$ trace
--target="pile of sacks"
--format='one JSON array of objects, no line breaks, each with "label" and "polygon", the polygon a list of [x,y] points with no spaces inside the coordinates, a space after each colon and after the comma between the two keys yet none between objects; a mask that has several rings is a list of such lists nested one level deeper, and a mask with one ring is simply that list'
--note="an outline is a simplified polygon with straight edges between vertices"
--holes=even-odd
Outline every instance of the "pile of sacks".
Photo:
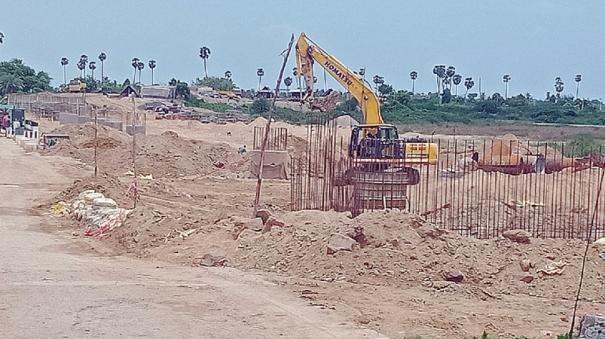
[{"label": "pile of sacks", "polygon": [[51,213],[57,216],[69,215],[76,220],[88,225],[84,234],[88,236],[95,236],[104,234],[122,225],[133,210],[119,208],[114,200],[106,197],[101,193],[91,190],[87,190],[80,193],[78,197],[73,203],[69,204],[61,201],[54,204],[51,208]]}]

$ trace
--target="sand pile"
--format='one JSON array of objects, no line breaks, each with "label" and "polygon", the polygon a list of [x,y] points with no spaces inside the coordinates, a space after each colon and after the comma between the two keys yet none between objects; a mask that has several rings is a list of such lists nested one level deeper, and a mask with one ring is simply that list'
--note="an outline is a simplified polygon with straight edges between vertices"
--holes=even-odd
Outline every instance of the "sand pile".
[{"label": "sand pile", "polygon": [[332,122],[336,124],[336,126],[343,127],[351,127],[359,125],[359,122],[349,115],[342,115],[333,119]]},{"label": "sand pile", "polygon": [[[137,173],[145,175],[151,174],[155,178],[168,177],[172,178],[195,175],[232,175],[246,177],[249,166],[249,161],[247,157],[238,155],[236,149],[226,144],[210,143],[198,140],[191,140],[182,138],[176,133],[169,130],[159,135],[137,136],[137,156],[136,161]],[[99,125],[98,134],[98,165],[100,173],[107,173],[111,175],[122,175],[133,170],[132,163],[132,138],[126,134],[114,129]],[[60,140],[58,144],[44,151],[45,154],[73,157],[89,165],[94,165],[94,125],[63,125],[53,132],[71,135],[69,140]]]},{"label": "sand pile", "polygon": [[[240,235],[232,262],[236,266],[288,273],[324,281],[343,281],[374,285],[393,285],[412,286],[420,284],[428,288],[439,289],[455,289],[461,286],[478,295],[516,292],[565,298],[567,293],[577,285],[583,242],[532,239],[531,244],[520,244],[507,239],[479,240],[464,237],[436,228],[416,215],[394,212],[376,212],[364,214],[354,219],[349,219],[345,214],[332,212],[302,211],[287,213],[280,217],[286,227],[275,227],[268,233],[246,231]],[[585,293],[597,299],[605,298],[599,282],[605,277],[605,260],[598,257],[599,251],[594,247],[588,260]],[[340,248],[339,245],[350,248],[334,251],[331,247]]]}]

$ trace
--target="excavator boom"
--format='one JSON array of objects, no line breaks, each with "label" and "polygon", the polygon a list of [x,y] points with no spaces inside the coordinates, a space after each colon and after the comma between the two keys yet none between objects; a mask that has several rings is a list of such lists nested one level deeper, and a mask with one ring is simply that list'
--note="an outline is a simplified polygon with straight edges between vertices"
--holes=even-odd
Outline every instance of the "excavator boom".
[{"label": "excavator boom", "polygon": [[305,33],[301,33],[296,45],[297,65],[301,75],[303,75],[306,86],[306,91],[302,100],[309,101],[313,99],[314,76],[313,71],[313,67],[315,60],[323,68],[350,93],[357,101],[360,106],[363,117],[366,124],[383,124],[384,122],[381,115],[379,99],[372,89],[370,85],[366,83],[360,75],[352,71],[336,58],[325,51],[306,36]]}]

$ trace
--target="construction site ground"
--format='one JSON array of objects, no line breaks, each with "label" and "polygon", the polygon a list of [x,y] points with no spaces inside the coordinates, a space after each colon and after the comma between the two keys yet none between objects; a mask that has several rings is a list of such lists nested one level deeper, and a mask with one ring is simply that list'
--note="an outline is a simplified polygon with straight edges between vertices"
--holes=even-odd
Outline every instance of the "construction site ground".
[{"label": "construction site ground", "polygon": [[[270,229],[250,227],[256,181],[250,177],[248,157],[237,154],[239,145],[252,145],[253,125],[263,126],[263,121],[221,125],[147,119],[147,136],[137,136],[136,169],[141,199],[127,223],[100,237],[84,237],[84,226],[69,218],[50,216],[49,207],[59,200],[71,202],[85,189],[94,189],[117,201],[120,207],[131,208],[134,203],[126,194],[132,182],[132,139],[120,131],[99,127],[98,178],[92,178],[94,131],[93,125],[45,125],[44,129],[70,134],[72,139],[37,154],[25,155],[3,139],[2,149],[8,149],[14,165],[0,167],[4,171],[20,171],[31,160],[38,169],[22,178],[23,173],[2,173],[3,183],[14,177],[18,187],[2,186],[5,194],[12,194],[12,190],[23,190],[37,201],[32,207],[29,199],[15,200],[3,208],[38,213],[3,225],[10,246],[0,247],[8,254],[19,256],[13,262],[24,260],[26,268],[10,266],[1,271],[11,290],[8,306],[0,304],[0,316],[10,323],[8,335],[29,327],[24,321],[33,309],[13,309],[11,301],[41,293],[41,287],[53,291],[44,298],[62,300],[62,294],[87,296],[62,310],[59,318],[73,322],[57,330],[57,334],[116,330],[128,321],[117,312],[142,321],[129,332],[102,332],[159,336],[173,330],[175,338],[205,331],[219,337],[238,335],[302,337],[391,337],[460,338],[487,333],[504,337],[526,336],[540,338],[565,333],[569,328],[584,246],[582,241],[532,239],[529,245],[504,239],[476,240],[439,230],[419,217],[401,212],[371,212],[351,220],[346,213],[310,211],[290,212],[289,182],[268,180],[263,183],[262,203],[281,224]],[[605,261],[599,257],[600,248],[590,247],[579,313],[605,313],[605,291],[601,288],[605,273]],[[349,250],[328,254],[327,246],[334,234],[356,236],[361,231],[364,237]],[[290,131],[289,153],[304,153],[305,127],[277,123]],[[52,321],[42,301],[30,306]],[[29,231],[32,227],[53,233],[49,236]],[[21,241],[33,245],[32,253],[18,245]],[[50,263],[33,262],[41,255]],[[251,325],[254,333],[243,331]]]}]

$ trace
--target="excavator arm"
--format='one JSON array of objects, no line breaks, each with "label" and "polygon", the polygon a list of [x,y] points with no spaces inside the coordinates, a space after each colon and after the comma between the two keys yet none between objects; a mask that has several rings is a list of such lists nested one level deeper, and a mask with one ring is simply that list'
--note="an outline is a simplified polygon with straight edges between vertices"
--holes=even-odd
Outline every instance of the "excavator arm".
[{"label": "excavator arm", "polygon": [[298,70],[303,77],[306,85],[306,91],[302,100],[308,102],[313,100],[314,79],[313,68],[315,61],[323,68],[350,93],[357,101],[360,106],[363,116],[365,124],[384,124],[380,111],[379,97],[375,94],[370,85],[365,82],[362,77],[351,70],[336,58],[328,53],[308,38],[305,33],[301,33],[296,45],[296,57]]}]

